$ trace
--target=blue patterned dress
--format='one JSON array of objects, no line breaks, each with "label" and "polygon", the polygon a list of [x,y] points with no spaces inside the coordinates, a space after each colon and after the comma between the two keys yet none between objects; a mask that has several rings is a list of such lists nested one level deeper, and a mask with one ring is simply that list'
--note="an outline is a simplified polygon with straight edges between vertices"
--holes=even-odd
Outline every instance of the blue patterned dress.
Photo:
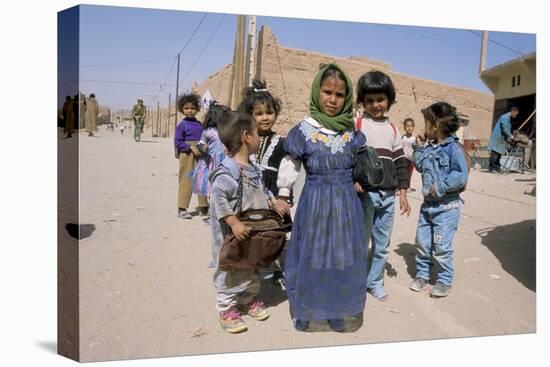
[{"label": "blue patterned dress", "polygon": [[284,145],[285,151],[294,159],[302,162],[306,170],[306,181],[298,203],[291,238],[288,244],[285,268],[285,279],[287,287],[287,293],[293,318],[305,321],[335,319],[360,315],[364,310],[366,298],[366,248],[364,240],[363,210],[352,180],[352,148],[364,145],[366,139],[362,133],[356,134],[353,130],[333,135],[326,133],[306,120],[291,129]]}]

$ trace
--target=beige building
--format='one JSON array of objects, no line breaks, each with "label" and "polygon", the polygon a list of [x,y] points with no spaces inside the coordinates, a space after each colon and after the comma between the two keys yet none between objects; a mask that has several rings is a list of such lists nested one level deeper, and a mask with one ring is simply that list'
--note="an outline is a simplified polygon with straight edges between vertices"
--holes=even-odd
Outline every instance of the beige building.
[{"label": "beige building", "polygon": [[[529,117],[536,107],[536,52],[532,53],[485,70],[480,73],[480,78],[491,91],[494,95],[495,99],[494,105],[493,126],[500,116],[509,110],[510,107],[514,106],[518,107],[519,111],[518,117],[512,123],[513,129],[518,127]],[[533,117],[521,130],[529,134],[534,128],[536,117],[536,113]]]}]

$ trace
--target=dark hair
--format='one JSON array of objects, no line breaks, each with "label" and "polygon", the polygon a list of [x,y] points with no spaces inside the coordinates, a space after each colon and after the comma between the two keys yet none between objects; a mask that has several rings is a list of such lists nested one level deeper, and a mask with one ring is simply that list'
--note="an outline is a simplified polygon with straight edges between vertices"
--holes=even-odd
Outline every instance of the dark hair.
[{"label": "dark hair", "polygon": [[[332,77],[334,79],[343,81],[346,85],[346,94],[349,94],[350,90],[353,87],[347,85],[347,79],[345,75],[338,69],[331,66],[324,72],[321,78],[320,84],[321,84],[327,79]],[[320,70],[321,69],[327,65],[322,63],[319,66]]]},{"label": "dark hair", "polygon": [[359,79],[357,85],[357,98],[356,100],[357,104],[364,104],[364,101],[367,94],[384,93],[388,100],[388,110],[396,101],[396,95],[395,88],[390,77],[386,74],[380,71],[374,70],[375,71],[370,71],[362,75]]},{"label": "dark hair", "polygon": [[95,95],[96,94],[92,93],[88,96],[91,98],[95,98]]},{"label": "dark hair", "polygon": [[222,115],[220,123],[218,126],[218,134],[221,141],[225,146],[230,154],[234,154],[239,151],[242,145],[242,134],[246,131],[252,134],[255,127],[255,124],[251,115],[245,112],[237,111],[227,111]]},{"label": "dark hair", "polygon": [[511,106],[510,108],[510,112],[514,111],[519,112],[519,111],[518,107],[514,106]]},{"label": "dark hair", "polygon": [[425,120],[432,124],[436,124],[438,128],[442,130],[445,134],[450,135],[456,132],[460,125],[460,118],[455,107],[445,102],[437,102],[422,110],[421,111],[424,116]]},{"label": "dark hair", "polygon": [[215,101],[211,101],[209,105],[208,110],[204,118],[203,124],[203,129],[211,128],[217,128],[219,124],[224,113],[231,110],[228,106],[222,105]]},{"label": "dark hair", "polygon": [[252,86],[243,89],[243,99],[237,108],[237,111],[244,112],[252,114],[255,104],[264,104],[268,107],[272,107],[275,112],[275,115],[278,116],[281,110],[281,101],[277,98],[273,97],[273,96],[267,89],[266,81],[252,80]]},{"label": "dark hair", "polygon": [[413,119],[414,118],[408,117],[406,118],[405,118],[403,122],[403,126],[406,126],[406,123],[410,121],[410,123],[411,121],[414,128],[415,124],[415,123]]},{"label": "dark hair", "polygon": [[189,93],[191,94],[185,94],[179,97],[177,101],[177,110],[183,113],[183,108],[185,104],[190,103],[197,109],[197,112],[200,108],[200,96],[194,93]]},{"label": "dark hair", "polygon": [[65,101],[69,101],[73,98],[69,95],[67,95],[65,99]]}]

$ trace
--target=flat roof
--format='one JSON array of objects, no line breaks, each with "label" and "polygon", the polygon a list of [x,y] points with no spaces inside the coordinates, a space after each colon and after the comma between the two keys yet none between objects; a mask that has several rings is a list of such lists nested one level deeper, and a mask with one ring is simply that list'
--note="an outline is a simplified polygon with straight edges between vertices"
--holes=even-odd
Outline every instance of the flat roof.
[{"label": "flat roof", "polygon": [[480,73],[480,77],[494,77],[499,75],[503,71],[509,67],[518,63],[528,61],[536,61],[536,52],[528,54],[497,65],[485,70]]}]

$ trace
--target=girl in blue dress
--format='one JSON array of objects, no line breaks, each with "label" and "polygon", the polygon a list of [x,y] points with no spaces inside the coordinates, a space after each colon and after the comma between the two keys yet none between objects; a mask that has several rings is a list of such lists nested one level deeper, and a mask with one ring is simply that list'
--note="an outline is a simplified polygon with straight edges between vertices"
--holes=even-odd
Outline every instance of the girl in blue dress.
[{"label": "girl in blue dress", "polygon": [[366,298],[366,249],[364,245],[363,211],[352,180],[353,149],[365,144],[365,137],[361,132],[355,133],[352,109],[353,97],[353,83],[338,65],[330,64],[322,67],[313,81],[310,99],[310,115],[291,129],[284,145],[287,155],[281,163],[277,184],[279,188],[279,198],[285,198],[296,181],[302,163],[306,171],[306,181],[298,202],[291,238],[288,244],[285,269],[285,278],[291,313],[296,330],[306,331],[311,320],[326,320],[334,331],[346,331],[344,317],[362,317]]}]

